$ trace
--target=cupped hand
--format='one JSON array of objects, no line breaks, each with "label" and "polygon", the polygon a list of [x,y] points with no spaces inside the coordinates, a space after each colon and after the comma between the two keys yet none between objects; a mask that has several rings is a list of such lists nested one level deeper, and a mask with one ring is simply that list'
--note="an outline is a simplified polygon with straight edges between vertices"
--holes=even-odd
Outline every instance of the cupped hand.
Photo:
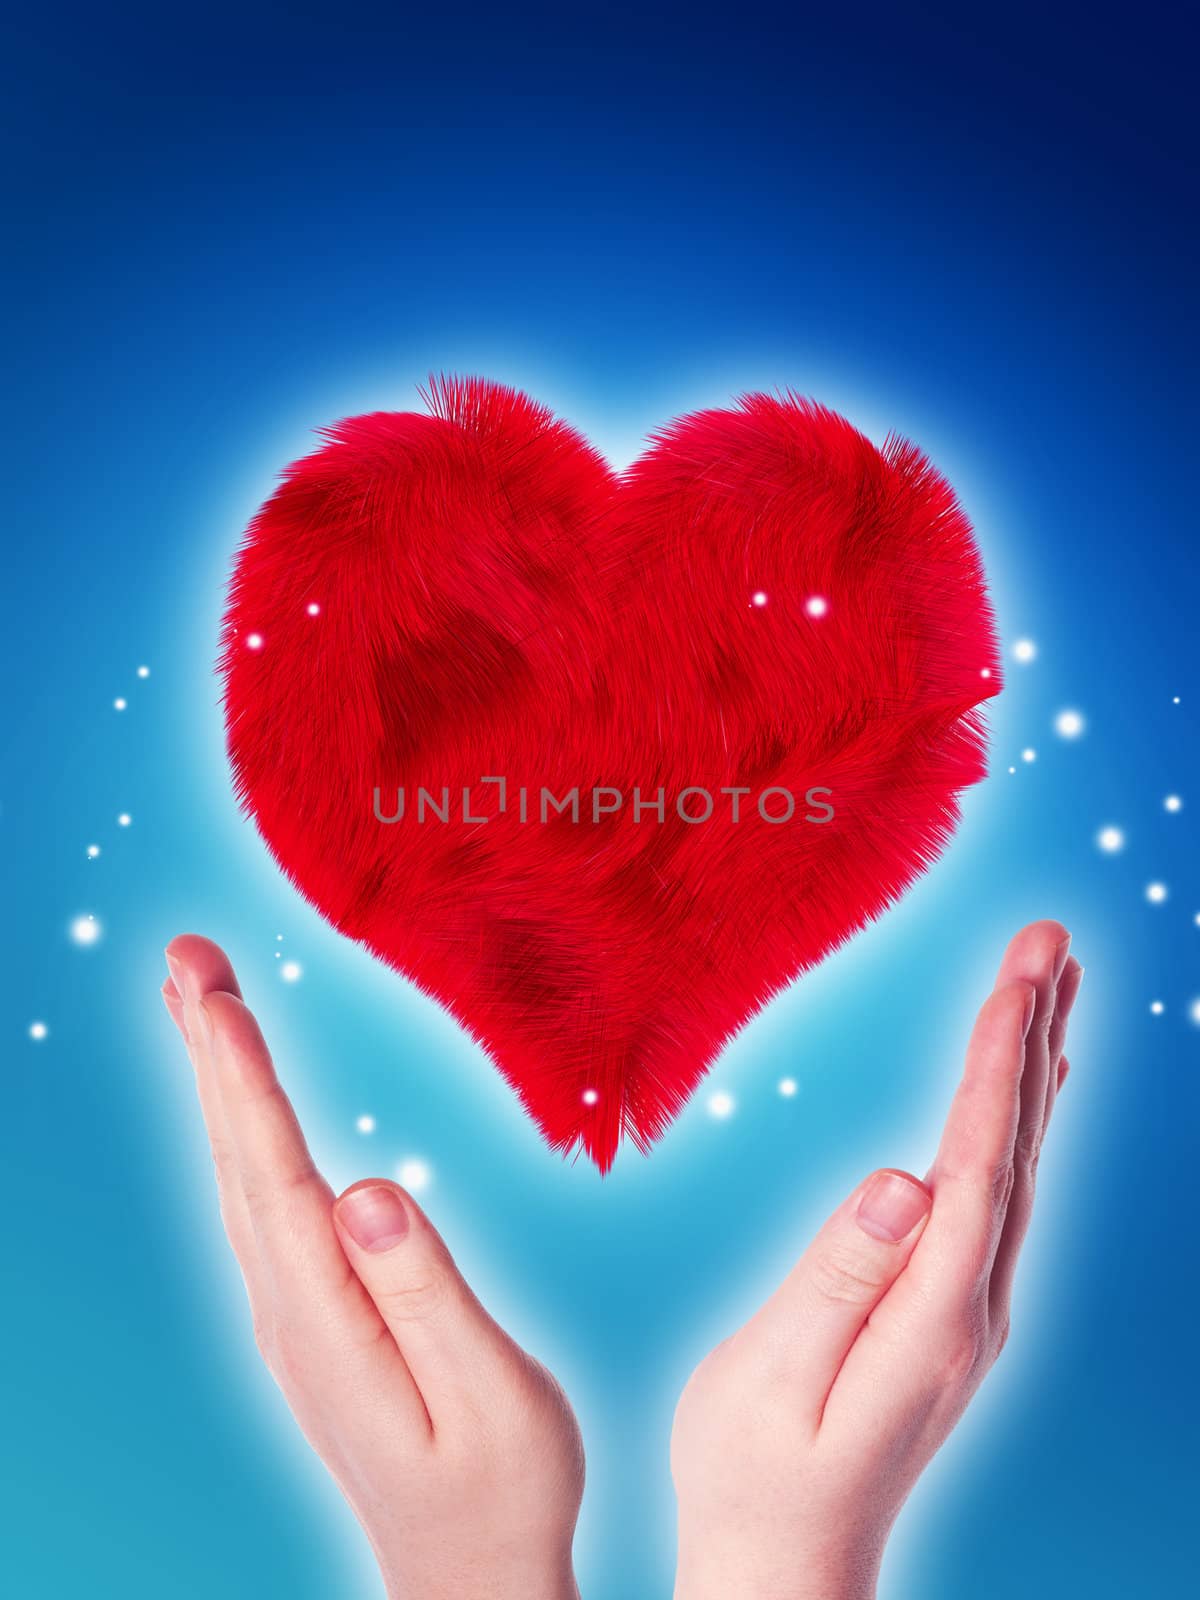
[{"label": "cupped hand", "polygon": [[925,1180],[887,1169],[870,1175],[833,1215],[783,1285],[747,1324],[706,1358],[688,1383],[676,1413],[671,1461],[679,1505],[678,1600],[863,1600],[873,1594],[884,1545],[898,1511],[927,1463],[949,1433],[1007,1340],[1013,1272],[1032,1212],[1036,1169],[1046,1127],[1068,1069],[1063,1050],[1067,1021],[1083,975],[1061,924],[1039,921],[1017,934],[1004,957],[995,989],[980,1012],[934,1165]]},{"label": "cupped hand", "polygon": [[259,1350],[309,1441],[329,1469],[368,1535],[393,1600],[576,1600],[571,1551],[585,1467],[577,1423],[557,1383],[489,1318],[458,1272],[442,1240],[410,1196],[389,1180],[367,1179],[336,1197],[315,1168],[296,1118],[226,956],[210,941],[190,935],[175,939],[167,950],[166,1006],[187,1042],[214,1157],[224,1226],[245,1279]]}]

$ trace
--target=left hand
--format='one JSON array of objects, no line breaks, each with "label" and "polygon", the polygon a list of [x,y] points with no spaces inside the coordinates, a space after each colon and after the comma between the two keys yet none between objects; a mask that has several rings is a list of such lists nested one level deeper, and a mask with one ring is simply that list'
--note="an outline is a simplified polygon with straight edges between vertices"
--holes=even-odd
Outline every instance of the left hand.
[{"label": "left hand", "polygon": [[583,1452],[576,1420],[557,1382],[490,1318],[459,1274],[445,1245],[410,1195],[386,1179],[365,1179],[336,1198],[317,1171],[253,1016],[244,1005],[230,962],[212,942],[189,934],[171,942],[163,998],[188,1047],[213,1153],[225,1229],[244,1276],[259,1350],[310,1443],[329,1469],[371,1540],[391,1600],[578,1600],[570,1550],[583,1487]]}]

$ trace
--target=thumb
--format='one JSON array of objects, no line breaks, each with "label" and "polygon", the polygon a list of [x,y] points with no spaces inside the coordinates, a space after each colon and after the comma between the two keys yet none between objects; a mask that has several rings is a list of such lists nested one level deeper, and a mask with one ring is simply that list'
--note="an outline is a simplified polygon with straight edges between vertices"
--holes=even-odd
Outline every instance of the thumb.
[{"label": "thumb", "polygon": [[511,1358],[517,1348],[484,1309],[459,1272],[443,1240],[410,1195],[394,1183],[381,1179],[366,1179],[346,1190],[334,1204],[334,1222],[347,1260],[372,1299],[405,1360],[434,1424],[467,1391],[478,1391],[500,1359]]},{"label": "thumb", "polygon": [[776,1293],[750,1323],[774,1367],[785,1365],[818,1419],[841,1365],[868,1318],[906,1266],[928,1218],[933,1199],[924,1184],[911,1174],[884,1168],[868,1177],[832,1216]]}]

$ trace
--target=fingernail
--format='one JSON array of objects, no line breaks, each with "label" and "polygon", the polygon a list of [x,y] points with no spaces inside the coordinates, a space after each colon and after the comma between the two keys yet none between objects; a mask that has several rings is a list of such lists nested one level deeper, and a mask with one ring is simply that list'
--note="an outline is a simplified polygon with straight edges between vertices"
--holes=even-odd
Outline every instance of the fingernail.
[{"label": "fingernail", "polygon": [[405,1236],[409,1227],[409,1217],[403,1202],[393,1189],[380,1185],[355,1190],[339,1201],[337,1209],[340,1220],[359,1247],[374,1253],[390,1249]]},{"label": "fingernail", "polygon": [[1056,952],[1053,976],[1056,985],[1060,979],[1065,968],[1071,945],[1071,935],[1069,934],[1056,946]]},{"label": "fingernail", "polygon": [[916,1180],[893,1173],[886,1172],[875,1175],[868,1185],[860,1201],[857,1216],[858,1225],[872,1237],[896,1243],[907,1237],[929,1212],[932,1203],[930,1195]]},{"label": "fingernail", "polygon": [[168,951],[164,953],[169,972],[177,992],[181,999],[186,998],[184,976],[185,970],[182,963]]},{"label": "fingernail", "polygon": [[1036,990],[1031,987],[1026,997],[1022,1031],[1023,1037],[1028,1035],[1036,1008],[1037,998]]}]

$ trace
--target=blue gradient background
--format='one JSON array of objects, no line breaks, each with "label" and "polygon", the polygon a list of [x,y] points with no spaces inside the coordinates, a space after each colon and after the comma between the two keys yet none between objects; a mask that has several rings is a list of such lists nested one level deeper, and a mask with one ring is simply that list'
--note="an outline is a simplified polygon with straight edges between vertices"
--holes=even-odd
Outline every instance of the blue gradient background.
[{"label": "blue gradient background", "polygon": [[[1195,1106],[1200,1039],[1187,1008],[1200,991],[1194,524],[1195,254],[1190,62],[1169,12],[1139,7],[1136,32],[1092,13],[804,12],[464,12],[316,7],[7,11],[2,58],[6,245],[4,771],[0,835],[7,913],[0,1134],[6,1217],[4,1592],[18,1597],[369,1596],[378,1592],[358,1531],[256,1364],[236,1275],[222,1244],[187,1067],[157,996],[165,939],[191,927],[229,946],[334,1184],[422,1155],[436,1170],[427,1204],[485,1299],[575,1397],[590,1449],[578,1568],[588,1600],[633,1600],[669,1594],[673,1538],[666,1446],[673,1399],[695,1358],[753,1308],[846,1187],[877,1163],[925,1166],[952,1086],[968,1023],[1010,930],[1037,914],[1063,917],[1089,970],[1008,1355],[905,1513],[884,1572],[886,1597],[1178,1594],[1195,1571],[1182,1523],[1194,1500]],[[547,1155],[495,1073],[444,1017],[323,925],[287,888],[229,799],[211,664],[227,564],[244,522],[318,426],[345,413],[415,405],[414,384],[443,367],[524,385],[625,462],[654,423],[749,388],[791,385],[842,410],[873,436],[909,434],[949,473],[979,530],[1006,644],[1028,633],[1042,648],[995,705],[994,775],[969,797],[960,838],[904,903],[749,1028],[712,1077],[739,1101],[725,1124],[694,1104],[648,1161],[627,1153],[608,1182]],[[1088,714],[1087,737],[1068,745],[1050,731],[1063,704]],[[103,921],[103,942],[78,950],[65,927],[81,911]],[[1100,856],[1093,835],[1107,821],[1127,828],[1126,852]],[[275,949],[304,963],[302,983],[280,984]],[[1153,877],[1172,890],[1159,908],[1142,896]]]}]

